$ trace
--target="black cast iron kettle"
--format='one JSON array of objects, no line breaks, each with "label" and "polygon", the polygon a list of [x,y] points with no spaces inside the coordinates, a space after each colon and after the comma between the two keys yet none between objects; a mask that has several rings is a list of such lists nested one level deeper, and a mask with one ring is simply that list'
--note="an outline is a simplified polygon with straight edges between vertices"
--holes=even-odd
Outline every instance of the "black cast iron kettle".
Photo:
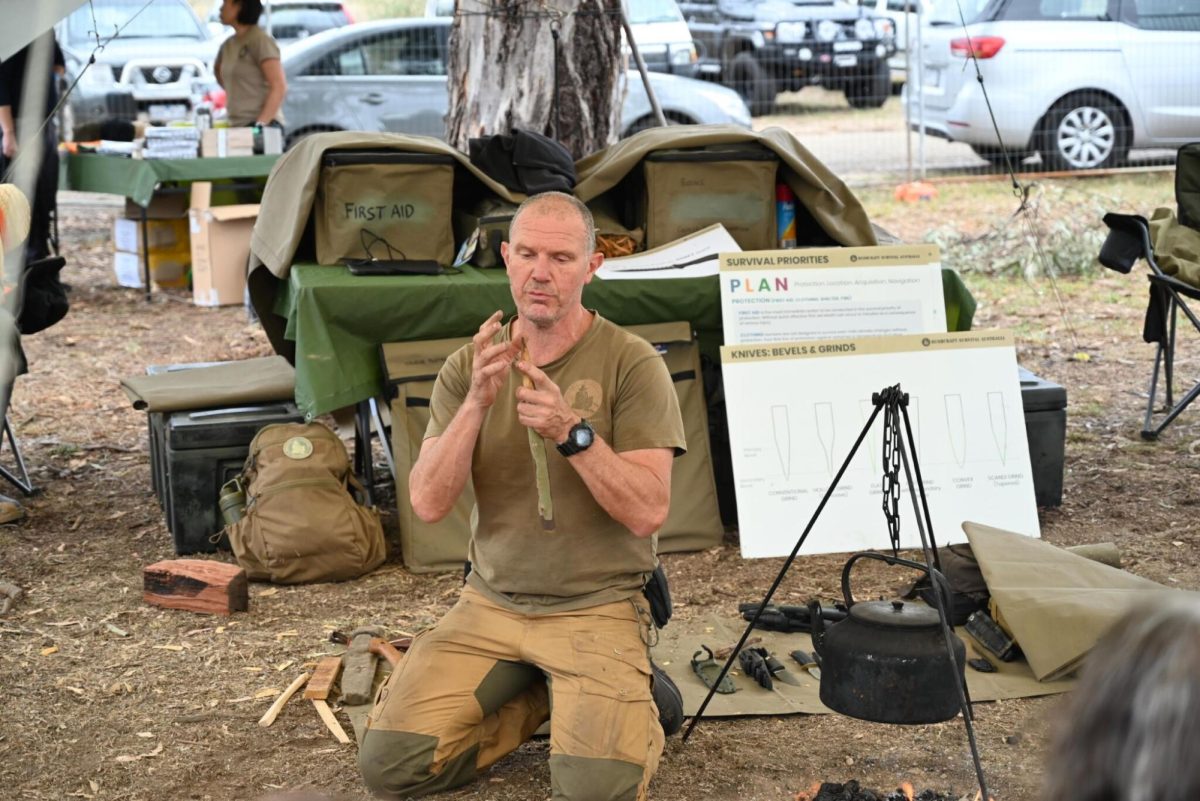
[{"label": "black cast iron kettle", "polygon": [[[816,601],[810,602],[813,646],[820,658],[820,700],[829,708],[847,716],[875,722],[905,724],[923,724],[950,720],[961,711],[956,681],[962,681],[965,665],[965,646],[957,636],[951,635],[956,664],[951,667],[937,610],[931,607],[899,601],[854,602],[849,585],[851,567],[861,558],[871,558],[893,565],[902,565],[930,573],[926,566],[913,561],[877,553],[857,553],[846,562],[842,575],[842,591],[849,614],[844,620],[826,627]],[[937,570],[932,571],[932,583],[942,589],[948,615],[950,598],[945,579]]]}]

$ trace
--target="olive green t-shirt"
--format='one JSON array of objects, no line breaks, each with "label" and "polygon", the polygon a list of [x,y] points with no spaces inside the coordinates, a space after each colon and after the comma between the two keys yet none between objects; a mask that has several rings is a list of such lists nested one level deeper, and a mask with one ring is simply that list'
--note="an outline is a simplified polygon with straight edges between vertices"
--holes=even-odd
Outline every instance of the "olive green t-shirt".
[{"label": "olive green t-shirt", "polygon": [[[222,84],[227,93],[226,108],[230,125],[237,127],[251,126],[256,122],[269,92],[269,86],[261,67],[262,61],[280,58],[280,50],[275,40],[258,25],[252,25],[241,36],[233,35],[226,39],[221,46],[218,55],[218,67]],[[281,111],[275,116],[282,125],[284,120]]]},{"label": "olive green t-shirt", "polygon": [[[479,511],[469,550],[472,586],[507,608],[526,613],[565,611],[616,601],[637,594],[657,562],[654,537],[638,538],[600,507],[574,468],[549,439],[545,441],[556,530],[544,532],[539,516],[535,471],[527,428],[517,421],[515,392],[523,375],[513,367],[486,415],[473,452],[471,473]],[[593,313],[593,322],[582,338],[564,356],[540,368],[561,388],[565,399],[616,452],[669,447],[682,454],[686,439],[676,393],[664,361],[651,344]],[[452,354],[440,372],[431,397],[431,415],[425,438],[441,436],[469,391],[473,353],[470,344]],[[497,341],[510,341],[512,321],[498,334]]]}]

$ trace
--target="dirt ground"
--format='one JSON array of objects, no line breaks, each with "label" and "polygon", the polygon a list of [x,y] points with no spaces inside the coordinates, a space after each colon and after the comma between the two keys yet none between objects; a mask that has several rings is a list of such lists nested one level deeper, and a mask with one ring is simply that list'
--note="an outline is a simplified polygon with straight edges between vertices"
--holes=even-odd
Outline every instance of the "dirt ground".
[{"label": "dirt ground", "polygon": [[[327,640],[329,629],[381,623],[391,632],[412,631],[440,617],[456,597],[458,578],[410,575],[395,558],[362,581],[294,587],[251,584],[251,611],[226,619],[152,608],[141,601],[142,567],[174,554],[151,488],[145,416],[131,410],[117,383],[153,364],[243,358],[270,353],[265,338],[240,308],[198,309],[180,294],[158,292],[153,303],[113,284],[108,253],[113,206],[63,209],[67,280],[73,285],[71,313],[60,325],[25,340],[31,371],[18,381],[11,415],[40,494],[27,501],[28,519],[0,528],[0,577],[24,587],[26,595],[0,623],[0,755],[0,797],[31,801],[82,798],[159,801],[256,799],[281,789],[314,789],[348,800],[368,797],[356,776],[354,747],[337,745],[310,706],[293,699],[269,730],[255,725],[274,695],[320,655],[338,652]],[[1102,275],[1058,282],[1069,315],[1064,317],[1048,282],[969,275],[967,281],[979,303],[975,327],[1010,327],[1018,332],[1020,363],[1069,389],[1064,505],[1041,511],[1043,537],[1056,545],[1115,541],[1129,571],[1175,588],[1200,589],[1200,558],[1194,480],[1200,461],[1200,409],[1188,411],[1154,444],[1137,436],[1153,349],[1139,339],[1146,283],[1138,276]],[[902,779],[958,797],[974,794],[975,780],[961,722],[912,727],[876,725],[828,715],[703,721],[690,741],[670,740],[651,795],[658,800],[790,799],[816,781],[859,779],[864,786],[891,791]],[[1036,800],[1050,725],[1063,699],[1050,698],[978,704],[976,724],[984,768],[994,796],[1005,801]],[[732,533],[719,549],[664,557],[681,617],[714,612],[735,616],[737,602],[762,596],[781,561],[743,561]],[[549,797],[545,741],[528,744],[474,783],[443,797],[509,800]],[[878,220],[910,242],[952,219],[966,228],[1004,219],[1011,209],[945,208],[935,203],[904,209],[882,204]],[[833,596],[843,557],[801,557],[781,591],[785,600]],[[867,590],[886,594],[895,575],[867,572]],[[1197,371],[1193,357],[1178,366],[1186,387]],[[1160,176],[1162,203],[1170,201],[1170,176]]]}]

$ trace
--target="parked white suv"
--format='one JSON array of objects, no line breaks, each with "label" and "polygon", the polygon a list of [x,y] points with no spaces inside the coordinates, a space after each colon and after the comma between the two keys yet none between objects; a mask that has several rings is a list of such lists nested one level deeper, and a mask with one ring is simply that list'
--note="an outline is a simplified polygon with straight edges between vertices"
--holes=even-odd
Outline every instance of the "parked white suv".
[{"label": "parked white suv", "polygon": [[[1093,169],[1118,165],[1132,148],[1175,147],[1200,138],[1200,3],[1195,0],[990,0],[976,15],[968,16],[966,30],[960,23],[936,19],[923,32],[923,87],[911,81],[905,87],[905,103],[911,105],[913,129],[918,128],[916,103],[923,103],[924,128],[928,134],[969,144],[982,158],[1001,161],[1000,143],[1019,158],[1038,151],[1047,167],[1054,169]],[[999,131],[998,137],[970,57],[973,50]]]},{"label": "parked white suv", "polygon": [[[63,133],[64,139],[98,139],[100,124],[107,120],[133,120],[143,112],[156,124],[190,117],[195,98],[217,85],[210,69],[219,43],[214,40],[185,0],[158,0],[150,5],[143,0],[91,0],[55,25],[55,34],[64,54],[68,82],[73,82],[83,73],[71,94],[68,108],[72,122]],[[105,45],[95,53],[96,62],[89,66],[89,59],[97,48],[97,39]]]}]

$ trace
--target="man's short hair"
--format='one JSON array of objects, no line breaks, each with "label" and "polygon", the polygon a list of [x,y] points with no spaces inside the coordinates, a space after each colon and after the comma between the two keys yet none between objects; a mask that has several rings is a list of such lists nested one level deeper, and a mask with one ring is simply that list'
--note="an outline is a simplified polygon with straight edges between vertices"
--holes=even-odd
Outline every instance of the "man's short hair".
[{"label": "man's short hair", "polygon": [[510,223],[510,231],[515,228],[518,221],[523,213],[528,209],[536,209],[544,205],[567,205],[577,213],[584,225],[586,253],[588,257],[596,251],[596,229],[593,215],[585,204],[580,200],[572,195],[557,191],[549,191],[530,196],[520,204]]},{"label": "man's short hair", "polygon": [[263,5],[261,0],[239,0],[236,18],[238,23],[246,25],[256,25],[258,22],[263,12]]}]

